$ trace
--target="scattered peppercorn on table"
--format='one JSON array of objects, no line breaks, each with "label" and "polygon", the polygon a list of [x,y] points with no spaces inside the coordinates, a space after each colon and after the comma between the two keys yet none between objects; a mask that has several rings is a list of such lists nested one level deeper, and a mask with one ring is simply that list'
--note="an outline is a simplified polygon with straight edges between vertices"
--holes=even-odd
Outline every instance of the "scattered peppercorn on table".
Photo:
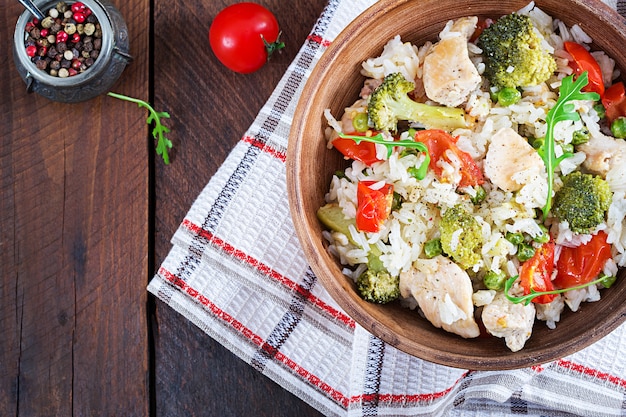
[{"label": "scattered peppercorn on table", "polygon": [[319,413],[239,359],[175,311],[148,294],[146,285],[171,248],[170,240],[191,204],[263,106],[326,5],[326,0],[289,3],[273,0],[259,1],[277,16],[286,48],[259,71],[244,75],[227,70],[211,52],[207,37],[210,23],[220,10],[233,2],[175,2],[160,0],[110,0],[125,17],[133,60],[110,91],[148,101],[159,111],[169,112],[171,118],[162,120],[171,130],[167,136],[173,143],[168,166],[156,155],[146,110],[104,94],[82,103],[63,104],[29,92],[16,70],[10,48],[15,22],[24,9],[18,2],[7,2],[0,13],[0,39],[8,40],[1,53],[9,64],[0,75],[2,142],[0,149],[1,198],[0,210],[0,416],[313,416]]}]

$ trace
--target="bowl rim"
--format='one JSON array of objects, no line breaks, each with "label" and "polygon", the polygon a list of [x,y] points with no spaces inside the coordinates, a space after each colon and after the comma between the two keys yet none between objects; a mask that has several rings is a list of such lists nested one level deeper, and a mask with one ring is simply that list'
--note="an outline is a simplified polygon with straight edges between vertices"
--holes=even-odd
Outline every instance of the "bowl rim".
[{"label": "bowl rim", "polygon": [[[337,260],[329,255],[326,250],[319,252],[322,236],[313,236],[308,232],[310,224],[306,220],[301,174],[303,167],[299,156],[303,144],[302,135],[306,130],[304,117],[294,117],[287,148],[286,173],[289,207],[295,230],[309,265],[333,300],[351,317],[373,335],[404,352],[422,359],[439,364],[459,368],[481,370],[500,370],[515,369],[542,364],[556,360],[585,348],[617,328],[626,319],[626,306],[605,312],[604,321],[589,334],[582,332],[556,346],[552,346],[540,352],[522,349],[507,356],[506,361],[498,357],[469,358],[463,353],[444,352],[415,340],[401,332],[394,332],[378,321],[371,322],[372,317],[362,310],[355,301],[355,291],[350,291],[346,284],[335,280],[327,262],[331,258],[338,272]],[[303,89],[295,109],[295,115],[304,115],[312,105],[315,93],[326,80],[332,61],[349,47],[349,40],[365,30],[363,22],[374,21],[390,11],[407,3],[412,0],[381,0],[365,10],[344,28],[329,45],[313,68]],[[597,18],[617,30],[626,31],[626,19],[600,0],[570,0],[573,4],[596,14]],[[530,3],[511,0],[511,4]],[[541,8],[542,0],[536,0],[537,7]],[[445,330],[432,328],[440,333]],[[385,40],[381,40],[381,49]],[[356,67],[361,62],[355,62]]]}]

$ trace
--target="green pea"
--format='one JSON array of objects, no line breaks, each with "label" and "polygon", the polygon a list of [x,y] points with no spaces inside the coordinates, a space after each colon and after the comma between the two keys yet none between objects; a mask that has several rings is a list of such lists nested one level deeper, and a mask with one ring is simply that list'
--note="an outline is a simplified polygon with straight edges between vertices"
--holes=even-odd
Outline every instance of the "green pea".
[{"label": "green pea", "polygon": [[474,188],[476,192],[475,196],[471,197],[470,200],[473,204],[478,204],[486,199],[486,192],[484,188],[479,185]]},{"label": "green pea", "polygon": [[425,256],[429,259],[442,254],[443,252],[440,239],[436,238],[426,242],[424,245],[424,252]]},{"label": "green pea", "polygon": [[526,261],[530,259],[534,256],[535,252],[535,249],[530,245],[523,243],[522,243],[518,245],[518,251],[517,255],[518,259],[522,262]]},{"label": "green pea", "polygon": [[507,232],[505,236],[506,240],[510,242],[515,245],[518,245],[524,242],[524,237],[522,233],[517,233]]},{"label": "green pea", "polygon": [[359,132],[365,132],[369,129],[368,122],[368,118],[367,113],[357,113],[352,120],[352,124],[356,131]]},{"label": "green pea", "polygon": [[483,282],[486,288],[492,290],[502,290],[506,281],[507,277],[503,271],[498,273],[490,270],[484,275]]},{"label": "green pea", "polygon": [[600,103],[593,105],[593,107],[594,109],[598,115],[600,119],[602,119],[606,117],[606,110],[604,106]]},{"label": "green pea", "polygon": [[611,131],[614,137],[616,138],[625,139],[626,137],[626,117],[622,116],[614,120],[611,125]]},{"label": "green pea", "polygon": [[562,144],[560,145],[562,149],[563,153],[573,153],[574,151],[574,145],[570,144]]},{"label": "green pea", "polygon": [[604,276],[600,282],[600,284],[602,284],[604,288],[610,288],[615,282],[617,278],[616,276]]},{"label": "green pea", "polygon": [[548,230],[547,227],[540,223],[539,228],[541,229],[541,233],[533,238],[534,241],[541,244],[546,243],[550,240],[550,235]]},{"label": "green pea", "polygon": [[574,132],[572,137],[571,144],[577,146],[588,142],[590,138],[590,134],[588,130],[586,129],[581,129]]},{"label": "green pea", "polygon": [[497,94],[497,102],[502,106],[506,107],[514,104],[518,102],[521,98],[521,92],[515,88],[511,87],[506,87],[499,90]]},{"label": "green pea", "polygon": [[544,145],[545,139],[544,137],[539,137],[541,138],[535,138],[531,144],[534,149],[538,149],[542,147]]},{"label": "green pea", "polygon": [[491,87],[489,91],[490,95],[490,98],[493,103],[497,103],[498,101],[498,91],[496,87]]},{"label": "green pea", "polygon": [[399,210],[404,200],[402,196],[399,193],[395,192],[393,194],[392,206],[392,210]]}]

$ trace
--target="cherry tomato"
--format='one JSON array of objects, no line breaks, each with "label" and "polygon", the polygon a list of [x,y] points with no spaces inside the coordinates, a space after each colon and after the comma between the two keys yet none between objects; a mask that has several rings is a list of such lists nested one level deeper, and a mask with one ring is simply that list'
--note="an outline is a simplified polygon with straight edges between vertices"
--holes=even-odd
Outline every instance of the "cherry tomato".
[{"label": "cherry tomato", "polygon": [[393,184],[384,184],[380,189],[372,189],[371,186],[378,183],[375,181],[360,181],[357,186],[357,202],[356,225],[358,230],[368,232],[378,232],[383,224],[390,214],[393,202]]},{"label": "cherry tomato", "polygon": [[599,231],[588,243],[575,247],[562,247],[557,264],[557,275],[553,283],[558,288],[567,288],[588,283],[597,277],[606,263],[611,257],[611,246],[607,241],[607,236],[605,232]]},{"label": "cherry tomato", "polygon": [[611,123],[616,119],[622,116],[626,116],[626,91],[623,82],[619,82],[614,84],[606,90],[602,99],[602,103],[605,108],[607,120]]},{"label": "cherry tomato", "polygon": [[209,30],[209,41],[212,49],[216,56],[227,68],[240,73],[250,73],[258,70],[267,62],[274,51],[283,48],[284,44],[278,40],[280,34],[278,23],[274,15],[267,9],[260,5],[248,2],[242,2],[227,7],[217,14]]},{"label": "cherry tomato", "polygon": [[451,150],[461,162],[461,179],[459,185],[461,187],[476,186],[484,183],[484,178],[480,169],[472,157],[467,153],[459,149],[456,144],[456,139],[443,130],[430,129],[418,131],[415,136],[416,141],[424,143],[428,149],[430,157],[430,162],[429,166],[440,178],[443,170],[436,164],[441,158],[448,160],[445,154],[447,150]]},{"label": "cherry tomato", "polygon": [[[380,161],[376,155],[376,145],[371,142],[362,141],[358,144],[352,139],[339,137],[332,140],[332,145],[347,158],[360,161],[369,166],[376,162]],[[354,133],[350,133],[350,135],[362,135],[354,131]]]},{"label": "cherry tomato", "polygon": [[[520,270],[520,277],[521,285],[524,291],[524,295],[530,294],[531,290],[535,292],[553,291],[554,289],[551,279],[552,273],[554,269],[554,252],[555,244],[550,241],[545,243],[539,248],[535,252],[534,256],[522,264]],[[533,303],[544,304],[552,302],[557,294],[544,294],[532,299]]]},{"label": "cherry tomato", "polygon": [[598,63],[592,55],[581,45],[575,42],[565,41],[564,46],[565,50],[572,56],[573,60],[569,63],[576,75],[579,75],[586,71],[588,72],[588,84],[583,89],[583,91],[589,91],[598,93],[602,97],[605,90],[601,69]]}]

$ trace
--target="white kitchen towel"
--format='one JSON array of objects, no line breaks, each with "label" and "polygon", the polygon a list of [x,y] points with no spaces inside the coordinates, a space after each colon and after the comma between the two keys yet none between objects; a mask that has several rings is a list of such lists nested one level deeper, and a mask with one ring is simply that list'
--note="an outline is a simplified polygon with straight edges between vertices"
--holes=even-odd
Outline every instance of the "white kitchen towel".
[{"label": "white kitchen towel", "polygon": [[[251,126],[195,201],[172,239],[173,247],[147,289],[255,368],[327,415],[332,416],[490,416],[501,415],[558,416],[626,416],[626,356],[620,351],[626,336],[626,326],[622,326],[598,342],[575,354],[548,364],[510,371],[493,372],[457,369],[430,363],[401,352],[368,333],[336,305],[308,266],[294,231],[289,212],[285,176],[285,160],[289,130],[299,96],[310,72],[328,45],[350,21],[372,4],[373,0],[331,0],[272,95]],[[619,11],[626,14],[626,1],[606,1]]]}]

